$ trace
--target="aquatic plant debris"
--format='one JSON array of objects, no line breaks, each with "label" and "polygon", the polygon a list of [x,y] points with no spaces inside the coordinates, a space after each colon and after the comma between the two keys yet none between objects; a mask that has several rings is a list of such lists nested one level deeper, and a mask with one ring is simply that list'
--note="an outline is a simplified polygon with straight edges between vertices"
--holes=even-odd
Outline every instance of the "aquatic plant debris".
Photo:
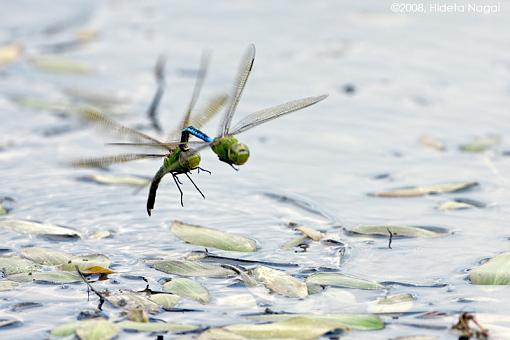
[{"label": "aquatic plant debris", "polygon": [[302,281],[290,275],[283,271],[261,266],[259,266],[249,271],[249,275],[253,277],[257,281],[262,283],[268,289],[275,293],[289,297],[298,298],[305,298],[308,294],[307,285]]},{"label": "aquatic plant debris", "polygon": [[167,282],[163,286],[163,290],[181,297],[194,300],[202,304],[209,304],[209,293],[207,289],[197,282],[193,280],[186,278],[174,278]]},{"label": "aquatic plant debris", "polygon": [[171,226],[171,231],[180,239],[191,244],[220,249],[230,251],[253,252],[257,250],[257,246],[256,241],[237,234],[233,234],[210,228],[188,224],[178,221],[174,221]]},{"label": "aquatic plant debris", "polygon": [[149,260],[145,261],[146,264],[155,269],[164,272],[168,274],[172,274],[191,277],[195,276],[200,277],[232,277],[237,275],[234,271],[216,264],[201,263],[198,261],[194,261],[171,259],[167,259],[165,260]]},{"label": "aquatic plant debris", "polygon": [[33,56],[28,59],[31,64],[37,68],[42,71],[53,73],[62,74],[83,75],[92,73],[96,70],[90,65],[70,59],[69,58],[57,55],[39,55],[37,56]]},{"label": "aquatic plant debris", "polygon": [[351,235],[365,236],[386,237],[391,234],[391,238],[406,237],[411,237],[432,238],[445,236],[449,234],[448,229],[440,227],[430,226],[408,226],[404,225],[400,226],[394,225],[364,225],[348,228],[344,228],[346,232]]},{"label": "aquatic plant debris", "polygon": [[414,300],[415,300],[414,296],[408,293],[402,293],[400,294],[388,295],[384,297],[380,298],[373,302],[368,305],[367,312],[374,314],[399,313],[407,312],[412,309]]},{"label": "aquatic plant debris", "polygon": [[[462,334],[458,339],[470,339],[472,336],[478,340],[484,340],[489,338],[489,330],[483,327],[476,319],[475,315],[465,312],[460,315],[456,324],[451,327],[457,330]],[[471,322],[475,324],[476,328],[470,326]]]},{"label": "aquatic plant debris", "polygon": [[476,285],[510,285],[510,252],[506,252],[495,256],[485,263],[480,266],[473,269],[469,272],[469,278],[471,282]]},{"label": "aquatic plant debris", "polygon": [[431,185],[421,186],[412,186],[397,188],[386,191],[371,193],[369,193],[369,196],[384,197],[396,197],[394,198],[402,197],[400,198],[409,197],[417,197],[434,194],[454,193],[466,191],[474,188],[478,186],[478,182],[457,182],[455,183],[447,183]]},{"label": "aquatic plant debris", "polygon": [[487,206],[485,203],[470,199],[459,198],[448,201],[442,202],[437,206],[437,209],[442,211],[455,210],[462,210],[476,208],[484,208]]},{"label": "aquatic plant debris", "polygon": [[74,230],[67,227],[63,227],[34,221],[26,220],[9,220],[5,219],[0,221],[0,229],[5,229],[20,233],[28,234],[33,235],[52,236],[68,238],[81,238],[82,236],[79,232]]},{"label": "aquatic plant debris", "polygon": [[351,288],[372,290],[375,289],[384,289],[384,285],[380,283],[351,276],[340,273],[328,272],[318,273],[312,274],[305,279],[306,285],[322,285],[338,287]]},{"label": "aquatic plant debris", "polygon": [[487,134],[489,135],[477,137],[471,142],[460,146],[459,149],[464,152],[473,153],[477,153],[485,151],[500,143],[501,141],[501,136],[493,134]]}]

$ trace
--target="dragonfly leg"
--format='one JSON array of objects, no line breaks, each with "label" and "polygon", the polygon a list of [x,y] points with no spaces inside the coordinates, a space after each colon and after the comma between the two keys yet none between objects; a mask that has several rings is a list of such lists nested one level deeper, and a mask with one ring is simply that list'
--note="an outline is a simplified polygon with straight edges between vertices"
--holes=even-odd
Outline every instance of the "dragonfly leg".
[{"label": "dragonfly leg", "polygon": [[182,189],[181,189],[179,184],[182,184],[179,180],[177,176],[178,175],[172,174],[174,181],[180,193],[180,199],[182,208],[183,206],[183,193]]},{"label": "dragonfly leg", "polygon": [[183,184],[177,176],[176,174],[174,177],[174,181],[175,179],[181,186]]},{"label": "dragonfly leg", "polygon": [[239,171],[239,169],[235,167],[232,163],[228,163],[235,171]]},{"label": "dragonfly leg", "polygon": [[185,173],[188,178],[194,186],[199,193],[201,194],[204,199],[205,199],[205,196],[204,195],[192,179],[189,175],[188,173]]},{"label": "dragonfly leg", "polygon": [[200,171],[203,171],[208,173],[211,174],[211,171],[208,170],[200,167],[198,167],[198,173],[200,173]]}]

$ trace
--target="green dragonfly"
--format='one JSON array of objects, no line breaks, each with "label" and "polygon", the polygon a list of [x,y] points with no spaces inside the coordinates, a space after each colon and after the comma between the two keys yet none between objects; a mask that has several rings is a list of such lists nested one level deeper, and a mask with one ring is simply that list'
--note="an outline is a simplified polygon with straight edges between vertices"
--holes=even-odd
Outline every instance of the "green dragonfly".
[{"label": "green dragonfly", "polygon": [[245,117],[231,129],[231,122],[253,66],[255,55],[255,46],[250,44],[241,62],[238,74],[235,81],[230,103],[220,124],[218,134],[215,138],[211,138],[201,131],[199,127],[191,125],[184,129],[184,132],[188,132],[208,143],[215,154],[218,156],[219,160],[228,164],[237,170],[236,165],[242,165],[246,163],[250,155],[249,148],[244,144],[239,142],[235,136],[240,133],[259,125],[295,111],[305,108],[325,99],[328,95],[304,98],[292,101],[255,112]]},{"label": "green dragonfly", "polygon": [[[88,121],[117,135],[131,140],[136,143],[109,143],[109,145],[142,145],[146,143],[164,150],[164,154],[135,153],[121,154],[96,158],[80,159],[71,163],[76,167],[106,167],[113,164],[151,158],[163,158],[163,164],[154,176],[151,182],[146,206],[149,217],[154,207],[157,190],[162,179],[166,174],[171,174],[180,193],[181,205],[183,207],[183,193],[178,176],[184,173],[199,193],[205,198],[202,192],[189,175],[193,169],[207,171],[199,166],[201,159],[199,151],[208,145],[201,141],[189,141],[189,133],[182,132],[180,141],[163,142],[146,134],[121,124],[92,109],[85,109],[80,111],[81,116]],[[195,123],[200,125],[221,109],[226,100],[224,95],[213,98],[202,113],[196,116],[192,116],[193,109],[199,96],[208,65],[208,55],[203,54],[201,62],[200,71],[197,75],[194,88],[190,102],[179,129],[181,132],[187,125]],[[189,147],[190,145],[199,146],[196,148]]]}]

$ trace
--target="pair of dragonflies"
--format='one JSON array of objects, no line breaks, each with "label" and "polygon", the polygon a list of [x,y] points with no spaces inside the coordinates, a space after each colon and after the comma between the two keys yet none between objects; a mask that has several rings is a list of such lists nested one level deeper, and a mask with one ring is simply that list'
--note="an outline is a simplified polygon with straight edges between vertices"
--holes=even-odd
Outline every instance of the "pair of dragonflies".
[{"label": "pair of dragonflies", "polygon": [[[183,205],[183,193],[178,175],[184,174],[191,182],[200,194],[205,197],[189,174],[194,170],[209,172],[200,167],[201,156],[199,152],[208,147],[218,156],[219,160],[235,167],[246,163],[250,154],[248,147],[237,140],[236,135],[264,123],[289,113],[305,108],[325,99],[327,95],[299,99],[258,111],[248,115],[231,128],[233,117],[253,66],[255,55],[255,47],[252,43],[248,48],[242,59],[227,109],[221,121],[217,135],[213,139],[199,129],[226,103],[227,97],[223,95],[213,98],[202,112],[193,115],[194,107],[200,93],[207,69],[208,60],[207,55],[203,55],[200,68],[196,80],[190,103],[179,128],[180,140],[172,139],[168,142],[163,142],[137,130],[125,126],[112,120],[99,112],[90,109],[82,110],[81,114],[85,119],[118,135],[131,139],[134,143],[108,143],[113,145],[135,147],[149,147],[164,150],[162,154],[144,153],[131,153],[77,160],[72,163],[77,167],[104,167],[117,163],[121,163],[150,158],[163,158],[163,164],[156,173],[152,180],[149,191],[146,208],[149,215],[154,207],[157,189],[163,177],[167,174],[171,175],[180,193],[181,205]],[[190,141],[191,136],[198,137],[200,141]],[[160,95],[156,94],[156,98],[160,99]],[[161,72],[160,68],[156,73]]]}]

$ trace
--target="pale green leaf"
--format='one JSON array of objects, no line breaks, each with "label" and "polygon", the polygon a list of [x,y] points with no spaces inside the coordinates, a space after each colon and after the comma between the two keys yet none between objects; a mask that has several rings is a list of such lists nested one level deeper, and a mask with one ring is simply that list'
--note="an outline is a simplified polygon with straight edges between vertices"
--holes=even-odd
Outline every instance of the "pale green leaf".
[{"label": "pale green leaf", "polygon": [[233,270],[225,268],[219,265],[202,263],[196,261],[178,260],[173,260],[170,259],[166,260],[157,260],[145,261],[148,265],[160,271],[170,274],[193,277],[193,276],[212,277],[230,277],[238,275]]},{"label": "pale green leaf", "polygon": [[33,262],[29,260],[21,258],[17,256],[0,256],[0,271],[6,275],[10,275],[20,273],[25,273],[34,271],[40,268],[40,266]]},{"label": "pale green leaf", "polygon": [[21,233],[33,235],[40,235],[53,236],[73,238],[81,238],[81,234],[78,232],[69,228],[54,225],[31,221],[25,220],[0,220],[0,229],[5,229]]},{"label": "pale green leaf", "polygon": [[60,269],[66,271],[76,271],[76,265],[82,271],[86,271],[91,268],[95,267],[108,268],[112,261],[106,256],[101,254],[93,254],[91,255],[74,256],[65,263],[59,266]]},{"label": "pale green leaf", "polygon": [[170,281],[166,282],[163,286],[163,290],[177,295],[183,298],[191,299],[196,301],[202,304],[209,304],[209,294],[208,290],[197,282],[190,279],[184,278],[175,278]]},{"label": "pale green leaf", "polygon": [[482,265],[478,267],[471,270],[469,274],[470,281],[474,284],[479,285],[510,285],[510,252],[506,252],[498,255],[492,258],[488,261]]},{"label": "pale green leaf", "polygon": [[248,252],[254,252],[257,248],[256,243],[254,240],[235,234],[233,234],[210,228],[187,224],[178,221],[174,221],[171,227],[171,231],[180,239],[191,244],[231,251]]},{"label": "pale green leaf", "polygon": [[180,297],[178,295],[172,294],[161,293],[158,293],[154,294],[150,294],[149,299],[164,308],[172,308],[180,301]]},{"label": "pale green leaf", "polygon": [[8,279],[18,282],[33,282],[42,283],[63,284],[76,283],[82,281],[81,277],[76,273],[71,272],[51,271],[44,272],[39,272],[21,273],[10,275],[9,274]]},{"label": "pale green leaf", "polygon": [[383,285],[377,282],[358,278],[339,273],[316,273],[309,276],[305,280],[307,284],[313,284],[330,286],[350,288],[365,289],[382,289],[385,287]]},{"label": "pale green leaf", "polygon": [[17,286],[18,286],[18,283],[13,281],[7,280],[0,280],[0,292],[5,291],[7,291],[13,289]]},{"label": "pale green leaf", "polygon": [[403,225],[399,226],[395,225],[366,225],[362,226],[356,226],[346,230],[352,234],[385,237],[389,237],[391,231],[392,237],[417,237],[430,238],[448,235],[448,230],[440,227],[426,226],[409,226]]},{"label": "pale green leaf", "polygon": [[43,265],[47,265],[52,266],[64,264],[70,260],[72,256],[70,254],[47,248],[39,247],[31,247],[27,248],[22,248],[19,252],[21,256],[34,262]]},{"label": "pale green leaf", "polygon": [[172,323],[156,322],[145,322],[123,321],[117,324],[120,327],[124,329],[133,330],[144,332],[161,332],[172,331],[177,332],[192,331],[198,329],[198,326],[181,324]]},{"label": "pale green leaf", "polygon": [[376,301],[369,304],[367,311],[370,313],[378,314],[387,313],[400,313],[405,312],[410,310],[413,306],[414,297],[410,294],[406,293],[391,295],[381,298]]},{"label": "pale green leaf", "polygon": [[268,289],[275,293],[289,297],[304,298],[308,295],[307,285],[302,281],[282,271],[263,266],[259,266],[249,272],[257,282],[261,282]]},{"label": "pale green leaf", "polygon": [[373,193],[370,195],[381,197],[414,197],[423,196],[431,194],[437,194],[458,192],[467,190],[478,186],[478,182],[460,182],[456,183],[446,183],[433,185],[423,186],[414,186],[398,188],[382,192]]},{"label": "pale green leaf", "polygon": [[75,332],[77,336],[80,340],[107,340],[112,339],[116,337],[120,331],[119,326],[107,320],[99,319],[93,319],[80,322],[76,328]]},{"label": "pale green leaf", "polygon": [[88,74],[93,72],[95,70],[89,65],[85,64],[81,62],[75,61],[65,57],[54,55],[41,55],[39,56],[33,56],[29,58],[29,62],[37,68],[43,71],[52,73],[71,74]]}]

